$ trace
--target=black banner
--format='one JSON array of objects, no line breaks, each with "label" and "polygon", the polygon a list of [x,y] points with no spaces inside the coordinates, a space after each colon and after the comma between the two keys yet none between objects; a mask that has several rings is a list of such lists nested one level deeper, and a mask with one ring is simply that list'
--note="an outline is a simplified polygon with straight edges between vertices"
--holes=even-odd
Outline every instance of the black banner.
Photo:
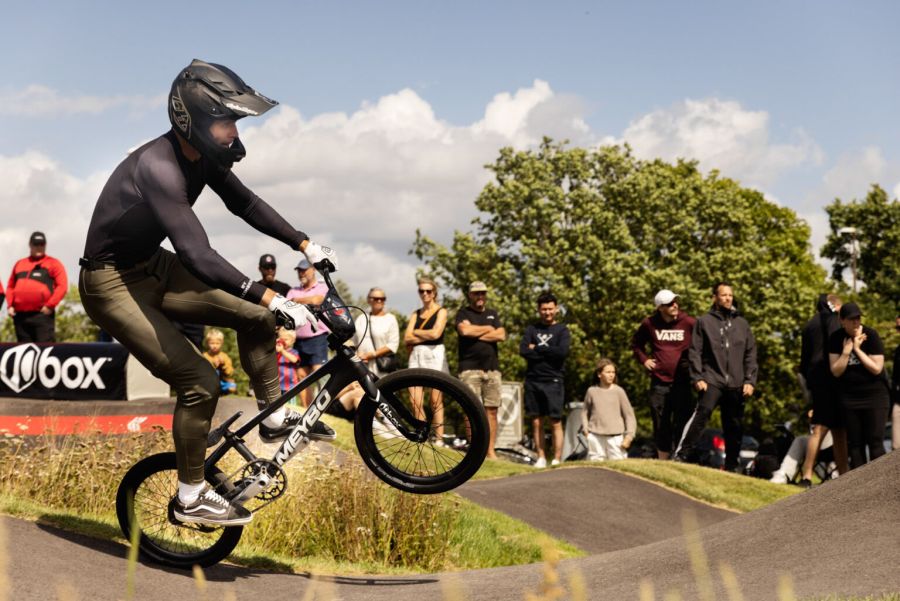
[{"label": "black banner", "polygon": [[26,343],[20,344],[0,343],[0,396],[68,400],[126,400],[126,379],[125,375],[128,352],[120,343],[77,343],[43,344]]}]

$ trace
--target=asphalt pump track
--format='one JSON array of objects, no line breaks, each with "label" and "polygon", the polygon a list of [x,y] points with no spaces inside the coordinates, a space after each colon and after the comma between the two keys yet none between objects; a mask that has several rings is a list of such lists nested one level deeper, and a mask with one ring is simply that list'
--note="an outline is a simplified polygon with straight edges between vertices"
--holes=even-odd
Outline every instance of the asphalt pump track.
[{"label": "asphalt pump track", "polygon": [[[575,571],[583,577],[590,599],[639,600],[641,588],[651,586],[658,600],[677,590],[682,599],[699,599],[705,582],[716,600],[731,598],[720,576],[721,563],[731,567],[745,601],[778,599],[779,580],[788,575],[799,600],[833,595],[867,595],[900,592],[900,453],[889,453],[880,459],[831,482],[742,516],[713,508],[643,480],[594,467],[553,469],[500,480],[471,482],[458,490],[461,495],[530,523],[593,554],[559,564],[563,582]],[[451,581],[467,600],[520,601],[527,590],[535,593],[544,573],[539,564],[409,577],[377,576],[329,577],[283,574],[223,564],[206,570],[206,590],[201,595],[191,574],[139,563],[135,576],[135,599],[256,599],[284,600],[303,599],[315,586],[318,598],[412,601],[443,599],[446,583]],[[5,540],[6,588],[9,598],[26,601],[71,598],[105,600],[125,599],[127,546],[65,532],[45,525],[5,517],[0,520]],[[700,550],[710,579],[698,579],[690,558]],[[690,512],[700,529],[685,536],[683,515]]]}]

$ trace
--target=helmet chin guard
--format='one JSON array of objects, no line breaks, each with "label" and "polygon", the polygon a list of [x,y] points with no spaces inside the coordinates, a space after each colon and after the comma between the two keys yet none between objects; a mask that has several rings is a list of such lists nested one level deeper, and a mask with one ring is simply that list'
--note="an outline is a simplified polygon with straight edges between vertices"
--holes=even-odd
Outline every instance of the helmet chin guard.
[{"label": "helmet chin guard", "polygon": [[173,129],[179,134],[204,157],[226,170],[246,156],[246,149],[237,137],[229,147],[218,144],[210,132],[211,125],[218,120],[237,120],[246,116],[259,116],[276,106],[277,102],[257,92],[232,71],[224,66],[195,59],[190,65],[182,70],[173,82],[169,97],[168,112]]}]

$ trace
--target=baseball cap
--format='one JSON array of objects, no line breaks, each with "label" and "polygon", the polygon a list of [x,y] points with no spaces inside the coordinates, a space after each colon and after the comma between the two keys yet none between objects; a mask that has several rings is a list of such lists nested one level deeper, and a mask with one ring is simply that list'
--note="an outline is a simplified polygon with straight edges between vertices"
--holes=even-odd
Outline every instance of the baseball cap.
[{"label": "baseball cap", "polygon": [[277,264],[274,256],[270,254],[265,254],[260,257],[259,262],[259,267],[272,266],[276,266]]},{"label": "baseball cap", "polygon": [[312,266],[310,262],[305,258],[302,258],[298,263],[295,268],[295,269],[300,270],[305,270],[311,267]]},{"label": "baseball cap", "polygon": [[487,292],[488,288],[483,281],[473,281],[469,286],[468,292]]},{"label": "baseball cap", "polygon": [[856,303],[851,302],[842,305],[839,314],[841,319],[849,319],[862,316],[861,310]]},{"label": "baseball cap", "polygon": [[668,305],[678,298],[678,295],[672,291],[667,289],[663,289],[658,292],[654,298],[654,304],[658,307],[662,305]]},{"label": "baseball cap", "polygon": [[29,241],[29,244],[34,245],[46,245],[46,238],[43,232],[36,231],[31,234]]}]

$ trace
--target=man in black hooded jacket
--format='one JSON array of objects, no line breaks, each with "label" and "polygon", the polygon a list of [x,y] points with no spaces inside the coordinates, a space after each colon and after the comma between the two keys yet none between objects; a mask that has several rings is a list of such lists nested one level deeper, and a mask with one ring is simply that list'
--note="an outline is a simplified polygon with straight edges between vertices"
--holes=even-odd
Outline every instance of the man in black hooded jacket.
[{"label": "man in black hooded jacket", "polygon": [[755,341],[748,323],[735,308],[732,287],[727,282],[719,282],[713,288],[713,306],[709,312],[697,319],[689,352],[691,381],[700,394],[696,409],[686,425],[673,459],[677,461],[686,461],[692,458],[694,449],[715,407],[720,405],[726,450],[725,470],[736,471],[739,467],[739,457],[743,431],[744,400],[753,394],[757,378],[757,363]]}]

